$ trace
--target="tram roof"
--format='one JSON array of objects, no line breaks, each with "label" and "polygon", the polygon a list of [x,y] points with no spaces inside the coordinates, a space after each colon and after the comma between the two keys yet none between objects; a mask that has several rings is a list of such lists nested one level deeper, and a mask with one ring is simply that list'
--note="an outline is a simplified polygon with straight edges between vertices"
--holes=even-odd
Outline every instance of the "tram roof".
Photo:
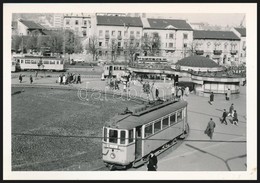
[{"label": "tram roof", "polygon": [[145,124],[160,118],[177,110],[186,106],[188,102],[184,101],[177,101],[179,102],[172,103],[168,105],[164,106],[150,112],[140,115],[128,114],[130,113],[126,114],[121,115],[121,114],[114,116],[110,121],[109,120],[105,126],[108,127],[121,129],[125,129],[129,130],[134,128]]},{"label": "tram roof", "polygon": [[30,55],[27,55],[23,56],[14,56],[14,58],[20,58],[27,59],[31,58],[30,59],[36,58],[39,59],[37,58],[48,59],[61,59],[61,58],[53,56],[44,56]]}]

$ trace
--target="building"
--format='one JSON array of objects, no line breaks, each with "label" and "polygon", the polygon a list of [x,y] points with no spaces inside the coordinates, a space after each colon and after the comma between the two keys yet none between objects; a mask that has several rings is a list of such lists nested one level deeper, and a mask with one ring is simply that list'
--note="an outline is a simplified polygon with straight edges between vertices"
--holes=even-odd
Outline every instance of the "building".
[{"label": "building", "polygon": [[201,23],[203,22],[199,23],[190,23],[191,26],[193,30],[205,30],[206,26],[205,23]]},{"label": "building", "polygon": [[59,29],[63,28],[63,14],[54,14],[53,17],[53,28],[55,28]]},{"label": "building", "polygon": [[90,14],[85,14],[81,13],[83,14],[64,14],[63,19],[63,28],[65,29],[69,29],[74,31],[74,32],[77,36],[85,38],[90,36],[91,35],[92,23],[92,19]]},{"label": "building", "polygon": [[144,35],[144,36],[148,36],[155,33],[159,35],[161,42],[161,46],[160,55],[166,57],[170,62],[174,63],[183,58],[190,55],[190,52],[193,39],[193,31],[191,27],[187,22],[186,20],[166,19],[160,19],[148,18],[146,19],[142,19],[144,27],[143,29]]},{"label": "building", "polygon": [[34,34],[41,35],[43,34],[43,30],[47,29],[46,28],[39,24],[33,21],[20,19],[17,22],[17,33],[18,35],[22,35],[25,36]]},{"label": "building", "polygon": [[113,61],[117,60],[118,61],[123,61],[128,60],[128,53],[129,49],[135,47],[135,54],[139,54],[137,50],[140,50],[141,46],[141,41],[143,25],[141,19],[138,17],[114,16],[102,16],[96,15],[96,25],[95,34],[98,39],[99,53],[99,59]]},{"label": "building", "polygon": [[193,53],[196,55],[199,55],[207,57],[213,60],[217,63],[221,65],[235,65],[239,64],[240,60],[239,61],[240,51],[240,39],[236,34],[231,31],[212,31],[198,30],[194,30],[194,32],[193,36],[194,40],[192,46]]},{"label": "building", "polygon": [[240,63],[246,63],[246,28],[242,27],[238,28],[232,28],[231,30],[239,37],[241,41],[240,42]]}]

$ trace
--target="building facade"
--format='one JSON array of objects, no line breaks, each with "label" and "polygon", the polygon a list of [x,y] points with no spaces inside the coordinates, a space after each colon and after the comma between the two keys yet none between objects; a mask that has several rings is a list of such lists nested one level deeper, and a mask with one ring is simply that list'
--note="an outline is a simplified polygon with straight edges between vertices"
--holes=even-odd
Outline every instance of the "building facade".
[{"label": "building facade", "polygon": [[142,19],[144,23],[144,27],[143,32],[144,32],[144,36],[153,34],[155,33],[159,35],[161,43],[161,47],[160,52],[161,56],[163,56],[173,63],[175,63],[179,60],[185,57],[190,55],[190,51],[193,39],[193,31],[191,27],[185,20],[163,19],[156,19],[148,18],[146,19]]},{"label": "building facade", "polygon": [[82,37],[88,37],[90,36],[92,32],[91,33],[92,25],[92,19],[90,14],[85,14],[81,13],[83,14],[64,14],[63,19],[63,28],[65,29],[69,29],[74,31],[77,36]]},{"label": "building facade", "polygon": [[240,39],[240,46],[239,51],[240,49],[239,53],[240,51],[240,63],[246,63],[246,28],[241,27],[239,28],[232,28],[232,30]]},{"label": "building facade", "polygon": [[95,35],[98,39],[99,53],[99,59],[105,60],[116,61],[114,60],[123,61],[127,61],[128,57],[128,53],[130,49],[135,49],[136,54],[138,54],[138,49],[139,51],[141,47],[141,43],[142,31],[143,27],[141,19],[138,17],[113,16],[99,16],[99,14],[96,18],[96,24]]},{"label": "building facade", "polygon": [[45,34],[43,32],[46,28],[37,23],[33,21],[19,19],[17,22],[17,28],[16,32],[18,36],[19,35],[28,36],[34,34],[38,34],[40,35]]},{"label": "building facade", "polygon": [[53,17],[53,28],[59,29],[63,28],[63,14],[54,14]]},{"label": "building facade", "polygon": [[217,63],[221,65],[236,65],[240,64],[240,38],[231,31],[210,31],[198,30],[194,30],[194,39],[192,47],[193,53],[195,55],[199,55],[204,56],[213,60]]}]

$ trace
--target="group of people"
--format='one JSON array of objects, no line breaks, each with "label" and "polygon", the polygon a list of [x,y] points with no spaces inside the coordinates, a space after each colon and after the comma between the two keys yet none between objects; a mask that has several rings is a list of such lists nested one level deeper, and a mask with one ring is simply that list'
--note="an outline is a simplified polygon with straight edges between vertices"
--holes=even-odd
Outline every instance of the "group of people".
[{"label": "group of people", "polygon": [[[22,83],[23,77],[21,73],[18,78],[19,78],[19,82]],[[32,75],[29,76],[30,84],[34,83],[33,82],[33,78]]]},{"label": "group of people", "polygon": [[221,124],[226,124],[226,125],[228,124],[226,120],[227,117],[231,116],[232,118],[232,122],[234,125],[238,125],[238,117],[237,112],[238,111],[234,110],[234,104],[232,103],[229,109],[229,113],[228,114],[225,108],[222,115]]},{"label": "group of people", "polygon": [[78,75],[74,73],[67,73],[67,74],[66,76],[63,72],[63,74],[59,75],[58,79],[58,83],[61,84],[65,84],[63,85],[68,84],[77,83],[75,84],[81,83],[81,76],[79,73]]},{"label": "group of people", "polygon": [[186,87],[182,87],[173,85],[171,88],[171,94],[173,98],[182,99],[180,100],[184,99],[184,97],[183,99],[184,95],[188,96],[190,92],[190,90],[188,86]]}]

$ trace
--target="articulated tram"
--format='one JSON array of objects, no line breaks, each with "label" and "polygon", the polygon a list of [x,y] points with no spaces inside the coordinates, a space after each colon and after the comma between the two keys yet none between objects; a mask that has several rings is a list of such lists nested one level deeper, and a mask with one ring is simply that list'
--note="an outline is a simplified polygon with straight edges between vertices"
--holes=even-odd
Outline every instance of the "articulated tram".
[{"label": "articulated tram", "polygon": [[124,113],[114,116],[110,121],[106,122],[103,128],[102,152],[104,163],[111,169],[119,169],[140,166],[137,164],[144,164],[147,158],[152,151],[160,151],[164,148],[167,147],[175,142],[176,138],[184,138],[188,131],[187,116],[187,101],[173,101],[158,101],[154,104],[142,105],[128,109]]}]

